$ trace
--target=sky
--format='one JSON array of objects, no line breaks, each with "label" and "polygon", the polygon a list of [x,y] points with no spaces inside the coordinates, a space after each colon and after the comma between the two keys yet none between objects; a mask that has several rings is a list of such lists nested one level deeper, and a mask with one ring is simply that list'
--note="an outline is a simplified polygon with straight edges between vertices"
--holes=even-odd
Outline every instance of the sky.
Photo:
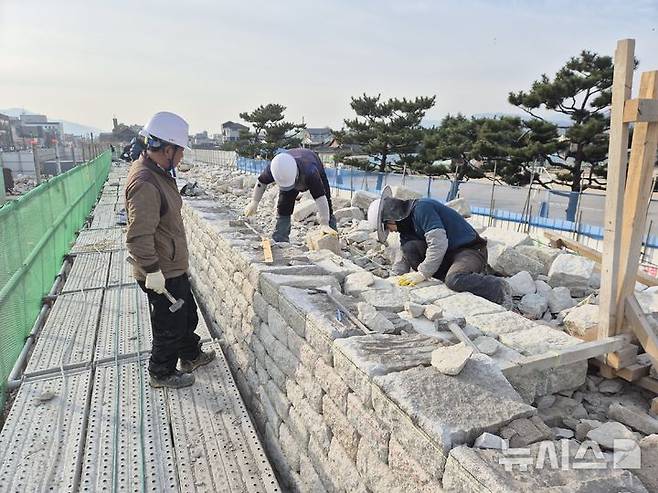
[{"label": "sky", "polygon": [[385,97],[437,96],[436,104],[426,116],[437,120],[446,114],[519,113],[507,100],[508,92],[526,89],[543,73],[550,75],[583,49],[612,56],[618,38],[635,38],[639,71],[658,69],[658,0],[379,0],[338,0],[321,2],[309,0],[136,0],[0,0],[0,108],[17,107],[108,130],[115,115],[120,122],[143,124],[155,111],[174,111],[190,122],[191,132],[219,133],[222,121],[239,121],[238,114],[271,102],[286,105],[286,119],[316,127],[341,128],[343,119],[355,116],[349,105],[351,96],[380,94]]}]

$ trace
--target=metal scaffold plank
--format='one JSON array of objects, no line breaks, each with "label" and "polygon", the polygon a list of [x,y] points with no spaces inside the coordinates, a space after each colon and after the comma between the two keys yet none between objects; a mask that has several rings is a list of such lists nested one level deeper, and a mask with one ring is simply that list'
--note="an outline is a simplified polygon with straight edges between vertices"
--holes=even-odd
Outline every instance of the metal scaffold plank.
[{"label": "metal scaffold plank", "polygon": [[137,285],[125,285],[106,289],[100,317],[95,354],[94,359],[98,361],[114,357],[115,355],[126,356],[149,350],[152,344],[152,339],[149,314],[149,306],[147,297]]},{"label": "metal scaffold plank", "polygon": [[38,337],[32,354],[29,360],[25,373],[29,375],[59,368],[65,366],[88,363],[92,361],[98,316],[101,306],[102,290],[90,290],[59,295]]},{"label": "metal scaffold plank", "polygon": [[94,211],[92,222],[89,229],[102,229],[107,228],[118,227],[117,222],[117,218],[115,210],[115,207],[108,208],[103,206],[98,212]]},{"label": "metal scaffold plank", "polygon": [[75,257],[73,261],[73,265],[68,275],[61,293],[79,291],[82,289],[95,289],[105,287],[107,279],[107,275],[112,254],[108,252],[104,253],[100,253],[84,255]]},{"label": "metal scaffold plank", "polygon": [[82,466],[80,491],[151,491],[156,492],[179,491],[172,441],[170,434],[164,392],[151,388],[145,361],[133,362],[123,360],[116,368],[112,362],[96,368],[86,438],[86,444]]},{"label": "metal scaffold plank", "polygon": [[167,392],[179,475],[182,491],[221,491],[276,492],[280,491],[276,478],[256,434],[218,342],[206,344],[206,349],[213,348],[218,354],[217,359],[210,364],[195,370],[196,383],[192,386]]},{"label": "metal scaffold plank", "polygon": [[118,227],[117,228],[93,230],[85,230],[81,231],[75,243],[69,252],[73,254],[93,252],[113,251],[123,248],[124,242],[124,234],[122,228]]},{"label": "metal scaffold plank", "polygon": [[133,276],[133,268],[125,260],[128,254],[127,250],[121,250],[112,252],[112,256],[109,271],[108,282],[108,286],[115,286],[123,284],[129,284],[134,285],[136,281]]},{"label": "metal scaffold plank", "polygon": [[84,427],[91,382],[91,370],[83,370],[34,381],[26,381],[21,386],[0,436],[0,492],[27,492],[46,491],[69,492],[77,491],[79,475],[80,457],[84,444]]},{"label": "metal scaffold plank", "polygon": [[116,204],[118,198],[116,194],[114,194],[110,196],[104,195],[102,195],[98,202],[98,205],[112,205]]}]

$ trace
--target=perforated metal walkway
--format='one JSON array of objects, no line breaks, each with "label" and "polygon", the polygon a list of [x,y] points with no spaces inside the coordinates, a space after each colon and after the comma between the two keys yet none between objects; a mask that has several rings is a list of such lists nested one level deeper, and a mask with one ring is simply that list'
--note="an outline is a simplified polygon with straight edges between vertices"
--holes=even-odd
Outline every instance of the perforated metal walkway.
[{"label": "perforated metal walkway", "polygon": [[280,490],[272,469],[258,439],[218,342],[214,341],[201,315],[198,330],[206,349],[214,349],[219,355],[214,362],[195,371],[195,386],[177,390],[154,389],[149,386],[147,367],[152,338],[147,297],[135,284],[125,259],[124,232],[116,224],[115,214],[123,205],[123,183],[126,169],[119,169],[112,172],[93,215],[90,228],[81,232],[71,252],[75,254],[72,267],[37,340],[27,365],[22,383],[0,435],[0,492],[55,491],[95,491],[208,492],[225,491],[276,492]]}]

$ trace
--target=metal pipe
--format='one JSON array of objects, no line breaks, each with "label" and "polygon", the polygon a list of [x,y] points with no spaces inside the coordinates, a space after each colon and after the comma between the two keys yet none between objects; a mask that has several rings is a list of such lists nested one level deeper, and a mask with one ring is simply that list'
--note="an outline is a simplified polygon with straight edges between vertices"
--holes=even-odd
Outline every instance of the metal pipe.
[{"label": "metal pipe", "polygon": [[[42,307],[36,320],[30,332],[25,341],[23,348],[8,377],[6,388],[9,391],[18,387],[22,382],[22,378],[21,373],[25,367],[29,352],[35,341],[37,336],[44,324],[51,307],[49,304],[45,303]],[[52,287],[47,296],[53,296],[57,295],[65,280],[68,268],[71,264],[70,260],[65,259],[59,272],[56,276]]]}]

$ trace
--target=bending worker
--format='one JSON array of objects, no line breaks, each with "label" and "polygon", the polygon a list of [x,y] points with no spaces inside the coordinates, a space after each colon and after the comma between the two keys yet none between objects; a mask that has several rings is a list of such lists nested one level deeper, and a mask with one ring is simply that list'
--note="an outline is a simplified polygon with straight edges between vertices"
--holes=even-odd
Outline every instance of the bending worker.
[{"label": "bending worker", "polygon": [[[167,112],[161,112],[154,115],[148,124],[140,132],[144,140],[144,150],[130,168],[126,188],[126,207],[128,214],[126,245],[130,255],[135,260],[134,276],[140,287],[147,295],[149,300],[153,338],[153,344],[149,363],[150,383],[153,387],[179,388],[194,384],[193,370],[215,359],[215,351],[201,352],[200,338],[195,332],[198,322],[197,307],[192,295],[188,273],[188,250],[181,212],[182,200],[175,181],[169,174],[181,161],[188,139],[188,124],[180,116]],[[174,298],[184,300],[183,306],[173,313],[169,311],[170,303],[164,294],[166,288]],[[180,358],[180,372],[176,367]]]},{"label": "bending worker", "polygon": [[272,239],[277,242],[288,242],[291,229],[291,217],[298,194],[309,190],[317,205],[320,228],[331,234],[335,234],[336,224],[332,207],[329,184],[323,164],[316,153],[308,149],[296,148],[281,153],[275,156],[262,172],[259,177],[253,191],[252,200],[244,212],[245,216],[250,216],[256,213],[258,206],[268,184],[275,182],[279,187],[279,193],[277,209],[277,220]]},{"label": "bending worker", "polygon": [[401,256],[393,266],[394,273],[398,275],[404,274],[399,281],[400,285],[412,286],[433,277],[444,281],[447,287],[458,292],[466,291],[507,307],[511,307],[511,290],[506,280],[495,276],[483,274],[487,264],[487,251],[486,242],[459,213],[435,200],[427,198],[415,200],[401,200],[392,197],[390,187],[385,187],[381,198],[374,201],[368,209],[368,219],[372,226],[376,227],[379,241],[385,242],[389,232],[399,231],[401,244]]}]

